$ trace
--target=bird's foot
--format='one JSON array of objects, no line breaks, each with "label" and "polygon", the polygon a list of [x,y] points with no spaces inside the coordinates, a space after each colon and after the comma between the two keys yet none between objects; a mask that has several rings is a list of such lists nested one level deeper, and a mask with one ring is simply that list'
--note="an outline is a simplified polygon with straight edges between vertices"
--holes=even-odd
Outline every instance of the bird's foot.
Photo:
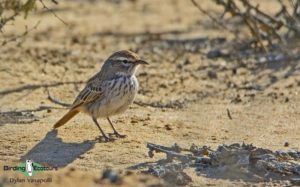
[{"label": "bird's foot", "polygon": [[119,132],[113,132],[115,133],[111,133],[108,135],[111,136],[109,137],[114,136],[118,138],[126,138],[127,136],[128,135],[124,135],[117,133]]},{"label": "bird's foot", "polygon": [[115,139],[111,137],[105,136],[100,136],[100,140],[106,142],[111,142],[115,141]]},{"label": "bird's foot", "polygon": [[124,135],[117,133],[119,132],[114,132],[114,135],[119,138],[126,138],[127,136],[128,135]]}]

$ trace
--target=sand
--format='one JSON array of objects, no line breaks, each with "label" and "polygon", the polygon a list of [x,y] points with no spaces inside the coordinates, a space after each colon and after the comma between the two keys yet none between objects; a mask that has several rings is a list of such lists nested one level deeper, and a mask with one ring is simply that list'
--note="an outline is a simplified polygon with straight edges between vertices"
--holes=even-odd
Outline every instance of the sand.
[{"label": "sand", "polygon": [[[119,171],[125,175],[123,181],[115,185],[134,186],[167,185],[160,179],[134,171],[129,174],[125,174],[128,168],[145,162],[155,162],[165,156],[157,153],[154,158],[148,158],[147,142],[170,146],[176,143],[187,148],[193,143],[200,146],[206,145],[216,149],[217,145],[243,142],[274,150],[300,149],[300,115],[299,94],[300,76],[298,72],[299,64],[295,62],[262,65],[250,63],[243,64],[221,58],[209,59],[205,54],[213,46],[212,42],[224,37],[228,42],[233,38],[232,34],[220,30],[212,24],[210,20],[199,12],[189,1],[155,0],[126,1],[119,3],[113,3],[109,1],[63,1],[57,6],[48,3],[68,25],[68,27],[48,11],[36,11],[25,20],[20,16],[12,25],[6,27],[4,34],[8,36],[24,32],[24,24],[30,28],[40,21],[38,27],[24,38],[1,47],[0,64],[0,131],[2,136],[0,146],[0,165],[16,165],[29,158],[36,162],[59,167],[58,171],[51,171],[38,174],[36,178],[51,177],[53,182],[46,184],[52,186],[95,186],[101,184],[109,186],[114,184],[100,180],[103,171],[108,168]],[[126,138],[107,143],[99,141],[99,131],[88,116],[80,114],[56,131],[52,129],[53,124],[68,110],[48,100],[47,89],[53,97],[70,104],[83,87],[85,81],[99,70],[105,59],[113,52],[121,49],[132,49],[149,62],[149,66],[141,67],[137,74],[141,86],[136,101],[141,104],[134,104],[124,114],[111,117],[120,133],[127,134]],[[186,171],[194,180],[186,186],[280,185],[280,182],[251,182],[226,178],[198,176],[191,170]],[[177,39],[201,39],[204,46],[200,48],[201,53],[181,49],[175,45],[171,46],[166,44]],[[27,178],[15,171],[1,171],[1,180],[4,185],[15,185],[7,180],[11,178]],[[99,121],[106,133],[111,133],[112,129],[104,118]],[[203,1],[202,6],[212,11],[220,10],[208,1]],[[32,186],[26,182],[16,184],[22,186]],[[227,116],[227,108],[230,112],[232,119]],[[289,146],[283,147],[287,141]]]}]

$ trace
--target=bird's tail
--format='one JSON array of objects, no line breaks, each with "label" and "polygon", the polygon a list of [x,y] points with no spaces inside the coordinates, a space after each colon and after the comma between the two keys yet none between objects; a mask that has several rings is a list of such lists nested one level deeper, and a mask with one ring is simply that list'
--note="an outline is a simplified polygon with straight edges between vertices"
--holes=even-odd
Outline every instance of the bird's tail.
[{"label": "bird's tail", "polygon": [[53,128],[57,128],[63,125],[76,115],[78,112],[79,114],[79,111],[74,109],[72,109],[67,113],[57,122],[55,124],[53,127]]}]

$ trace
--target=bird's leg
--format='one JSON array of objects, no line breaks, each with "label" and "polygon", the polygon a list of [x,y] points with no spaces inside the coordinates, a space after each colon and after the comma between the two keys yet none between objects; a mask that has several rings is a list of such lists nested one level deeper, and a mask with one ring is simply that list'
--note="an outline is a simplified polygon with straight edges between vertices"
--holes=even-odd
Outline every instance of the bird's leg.
[{"label": "bird's leg", "polygon": [[107,143],[109,141],[111,140],[113,139],[111,139],[107,136],[106,136],[104,132],[101,128],[99,124],[100,123],[98,123],[96,118],[93,118],[94,123],[96,124],[102,134],[102,135]]},{"label": "bird's leg", "polygon": [[122,135],[117,132],[113,125],[113,124],[109,118],[108,116],[107,119],[109,122],[113,130],[115,135],[117,136],[115,137],[124,138],[126,137],[126,135]]}]

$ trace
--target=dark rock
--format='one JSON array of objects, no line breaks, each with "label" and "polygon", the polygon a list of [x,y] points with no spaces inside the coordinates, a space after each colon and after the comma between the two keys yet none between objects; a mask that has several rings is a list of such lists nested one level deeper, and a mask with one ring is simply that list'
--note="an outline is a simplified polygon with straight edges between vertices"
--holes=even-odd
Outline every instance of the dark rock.
[{"label": "dark rock", "polygon": [[120,177],[119,177],[118,173],[110,169],[108,169],[104,171],[102,175],[102,179],[106,179],[110,181],[112,183],[117,183],[115,182],[119,181]]}]

